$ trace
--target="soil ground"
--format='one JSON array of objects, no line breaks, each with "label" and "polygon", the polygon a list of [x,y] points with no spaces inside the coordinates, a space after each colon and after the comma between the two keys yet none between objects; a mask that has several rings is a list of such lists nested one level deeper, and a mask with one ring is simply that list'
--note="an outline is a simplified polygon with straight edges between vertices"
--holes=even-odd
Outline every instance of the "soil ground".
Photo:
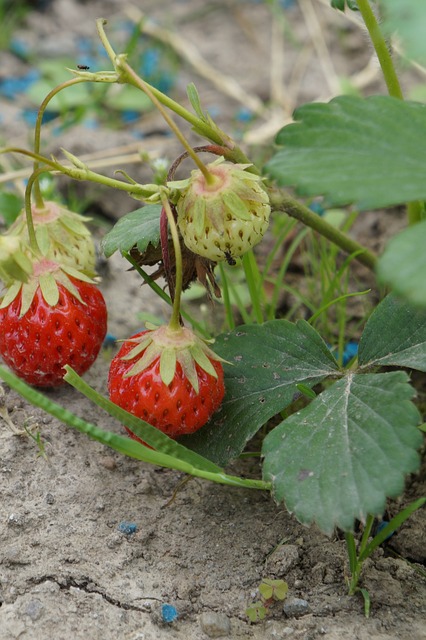
[{"label": "soil ground", "polygon": [[[421,640],[426,638],[426,582],[424,576],[424,512],[415,514],[365,566],[361,585],[370,592],[372,608],[369,620],[364,617],[362,597],[348,597],[345,582],[348,569],[344,539],[337,535],[330,539],[314,528],[305,528],[262,492],[234,489],[193,479],[182,485],[182,473],[154,468],[116,454],[27,404],[4,384],[0,384],[0,640],[39,640],[43,639],[202,640],[212,637],[247,640],[324,639],[331,640]],[[213,67],[238,80],[239,87],[265,101],[281,95],[285,108],[275,109],[247,126],[236,116],[242,104],[215,86],[209,69],[202,77],[189,62],[181,64],[176,90],[183,96],[186,83],[195,80],[206,107],[217,112],[218,123],[232,135],[244,136],[244,144],[262,146],[289,116],[289,109],[311,98],[327,98],[338,75],[351,75],[368,93],[382,89],[360,29],[318,2],[303,2],[286,12],[288,47],[283,58],[274,42],[276,35],[267,4],[251,2],[192,2],[139,2],[145,13],[192,43]],[[80,3],[75,0],[54,0],[44,13],[31,12],[19,33],[39,56],[50,57],[72,51],[78,37],[95,37],[95,17],[105,16],[113,26],[138,10],[119,0]],[[133,273],[129,273],[123,260],[115,255],[103,272],[102,288],[109,308],[109,332],[122,339],[140,328],[139,312],[165,317],[167,311]],[[149,114],[135,125],[146,137],[136,143],[132,127],[118,130],[90,130],[83,124],[46,141],[55,152],[62,146],[79,155],[131,144],[171,158],[179,151],[158,116]],[[282,605],[274,607],[265,621],[250,625],[245,612],[248,605],[259,598],[256,589],[262,578],[284,579],[289,585],[289,599],[304,599],[301,610],[283,612]],[[50,398],[101,427],[121,432],[120,426],[69,387],[48,391]],[[79,185],[77,189],[103,216],[117,218],[136,204],[121,194]],[[23,103],[1,100],[2,122],[8,143],[28,145],[29,135],[18,116]],[[105,350],[85,379],[104,394],[111,351]],[[332,61],[311,47],[309,31],[317,25],[310,12],[312,5],[333,53]],[[408,480],[407,493],[393,510],[425,493],[425,472]],[[368,216],[359,232],[374,245],[381,240],[373,235],[388,225]],[[40,456],[33,439],[12,433],[10,426],[40,431],[48,459]],[[23,73],[27,66],[4,51],[1,74]],[[170,624],[162,620],[161,605],[172,604],[180,617]],[[254,461],[234,463],[233,472],[259,473]],[[135,524],[134,533],[122,533],[123,523]],[[287,90],[280,91],[280,75]],[[318,31],[314,41],[322,47]]]}]

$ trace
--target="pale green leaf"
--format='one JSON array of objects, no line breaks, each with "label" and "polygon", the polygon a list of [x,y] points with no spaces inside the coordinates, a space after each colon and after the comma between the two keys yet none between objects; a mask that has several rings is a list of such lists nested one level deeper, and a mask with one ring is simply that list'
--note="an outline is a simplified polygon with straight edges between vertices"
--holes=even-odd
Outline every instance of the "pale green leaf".
[{"label": "pale green leaf", "polygon": [[426,371],[426,309],[415,308],[411,305],[391,294],[386,297],[376,308],[370,317],[367,323],[359,343],[358,358],[359,364],[363,366],[401,366]]},{"label": "pale green leaf", "polygon": [[387,285],[397,294],[403,297],[410,303],[426,308],[426,219],[419,223],[409,227],[395,236],[387,243],[386,247],[377,264],[377,277],[380,282]]},{"label": "pale green leaf", "polygon": [[365,521],[368,514],[381,515],[385,508],[387,497],[395,498],[403,492],[405,475],[418,470],[420,459],[417,450],[421,445],[422,437],[417,427],[421,416],[411,400],[416,393],[408,382],[408,376],[402,371],[380,374],[350,374],[327,389],[305,408],[291,416],[270,432],[264,441],[262,451],[264,458],[264,478],[273,482],[273,494],[278,502],[285,501],[286,507],[304,524],[316,523],[322,531],[330,535],[336,526],[345,531],[352,531],[355,520]]},{"label": "pale green leaf", "polygon": [[389,35],[397,35],[402,47],[403,52],[409,57],[413,58],[426,65],[426,40],[425,36],[426,14],[426,2],[423,0],[382,0],[383,15],[382,26],[385,33]]},{"label": "pale green leaf", "polygon": [[407,102],[387,96],[373,96],[365,99],[352,96],[340,96],[327,103],[313,103],[305,105],[296,110],[294,116],[296,122],[283,128],[277,136],[277,144],[283,146],[266,165],[266,172],[282,186],[294,186],[299,194],[306,196],[325,195],[327,206],[354,204],[360,209],[369,209],[426,199],[426,105],[421,103]]}]

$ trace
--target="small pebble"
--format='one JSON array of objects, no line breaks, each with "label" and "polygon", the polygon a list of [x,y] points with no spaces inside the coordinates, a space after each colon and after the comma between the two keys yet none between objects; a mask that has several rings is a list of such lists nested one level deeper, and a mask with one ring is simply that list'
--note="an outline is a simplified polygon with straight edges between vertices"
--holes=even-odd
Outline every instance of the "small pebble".
[{"label": "small pebble", "polygon": [[53,494],[51,493],[47,493],[45,497],[45,499],[46,503],[50,505],[54,504],[55,500],[55,498]]},{"label": "small pebble", "polygon": [[38,620],[42,614],[44,606],[39,600],[35,599],[28,602],[28,603],[24,611],[24,613],[30,617],[34,621]]},{"label": "small pebble", "polygon": [[283,606],[283,610],[284,614],[288,617],[299,617],[305,615],[309,612],[309,605],[307,601],[303,599],[297,598],[288,598],[285,602]]},{"label": "small pebble", "polygon": [[109,456],[101,456],[99,460],[99,464],[105,468],[110,471],[114,470],[118,467],[117,466],[116,462],[113,457]]},{"label": "small pebble", "polygon": [[131,535],[137,532],[137,524],[133,523],[126,522],[122,521],[118,526],[118,530],[122,533],[126,534],[127,535]]},{"label": "small pebble", "polygon": [[203,631],[208,637],[213,638],[228,636],[231,629],[229,618],[224,614],[213,612],[203,612],[200,617],[200,625]]}]

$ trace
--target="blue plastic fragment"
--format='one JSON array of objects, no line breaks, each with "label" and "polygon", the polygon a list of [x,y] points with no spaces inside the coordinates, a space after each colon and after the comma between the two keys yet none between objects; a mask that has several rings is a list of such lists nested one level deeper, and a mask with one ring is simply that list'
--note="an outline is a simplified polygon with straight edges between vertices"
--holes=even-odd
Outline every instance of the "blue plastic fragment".
[{"label": "blue plastic fragment", "polygon": [[347,365],[349,361],[358,354],[358,343],[354,341],[349,341],[345,346],[345,347],[343,355],[343,365]]},{"label": "blue plastic fragment", "polygon": [[40,76],[40,71],[33,69],[26,74],[20,77],[6,77],[0,81],[0,94],[7,99],[14,100],[16,96],[26,91],[32,84],[38,80]]},{"label": "blue plastic fragment", "polygon": [[176,608],[172,605],[164,603],[161,607],[161,614],[163,622],[167,623],[171,623],[175,621],[178,617],[178,613]]},{"label": "blue plastic fragment", "polygon": [[236,116],[237,121],[244,123],[250,122],[253,118],[253,113],[250,109],[246,107],[242,107],[237,111]]},{"label": "blue plastic fragment", "polygon": [[323,216],[325,212],[325,210],[322,205],[318,202],[316,201],[314,201],[310,203],[309,208],[310,210],[320,216]]},{"label": "blue plastic fragment", "polygon": [[[388,526],[389,522],[385,520],[382,520],[382,521],[378,523],[376,527],[375,534],[376,535],[381,532]],[[396,532],[392,531],[385,539],[385,541],[390,539],[394,534]]]},{"label": "blue plastic fragment", "polygon": [[135,523],[131,523],[123,521],[118,526],[118,530],[122,533],[129,535],[135,534],[137,530],[137,526]]},{"label": "blue plastic fragment", "polygon": [[117,337],[110,333],[107,333],[104,339],[103,343],[103,347],[106,348],[110,348],[115,346],[117,341]]}]

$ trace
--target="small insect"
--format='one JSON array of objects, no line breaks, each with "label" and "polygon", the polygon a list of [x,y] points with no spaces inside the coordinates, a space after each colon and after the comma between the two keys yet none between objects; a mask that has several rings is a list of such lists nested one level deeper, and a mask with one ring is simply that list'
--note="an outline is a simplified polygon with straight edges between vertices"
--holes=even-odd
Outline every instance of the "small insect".
[{"label": "small insect", "polygon": [[225,254],[225,258],[227,262],[230,266],[235,266],[236,264],[236,260],[234,259],[229,251],[225,251],[224,254]]},{"label": "small insect", "polygon": [[77,65],[77,68],[80,70],[89,70],[90,68],[91,67],[84,65],[79,65],[81,64]]}]

